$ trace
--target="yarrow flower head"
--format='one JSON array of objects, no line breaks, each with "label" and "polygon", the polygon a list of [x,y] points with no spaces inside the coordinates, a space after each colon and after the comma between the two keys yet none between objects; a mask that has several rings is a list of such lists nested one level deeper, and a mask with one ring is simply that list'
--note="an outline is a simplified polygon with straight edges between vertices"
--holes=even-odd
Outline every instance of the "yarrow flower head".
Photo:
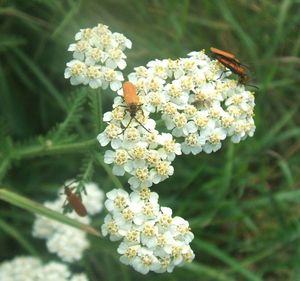
[{"label": "yarrow flower head", "polygon": [[[171,164],[175,157],[177,155],[181,154],[180,144],[176,143],[171,134],[165,133],[160,133],[145,122],[145,127],[151,129],[151,131],[147,131],[136,122],[132,122],[133,124],[125,130],[123,128],[122,121],[117,121],[115,118],[106,128],[103,133],[98,135],[98,140],[103,147],[109,142],[110,142],[112,149],[105,152],[104,158],[104,162],[113,165],[113,169],[112,170],[115,175],[122,176],[126,173],[131,175],[128,182],[133,190],[140,188],[143,186],[149,187],[164,180],[173,174],[174,170]],[[115,127],[113,132],[111,132],[112,125]]]},{"label": "yarrow flower head", "polygon": [[122,176],[127,172],[131,175],[129,182],[131,188],[136,189],[142,187],[149,187],[154,183],[158,183],[172,175],[174,170],[171,163],[175,158],[175,156],[181,154],[180,144],[176,143],[171,134],[165,133],[160,133],[155,128],[155,121],[149,117],[150,112],[136,93],[136,87],[131,83],[127,82],[123,84],[123,89],[119,91],[123,97],[117,97],[114,99],[113,110],[104,114],[103,120],[108,123],[106,129],[97,136],[101,146],[106,146],[109,142],[113,150],[106,150],[104,158],[104,162],[108,164],[113,164],[113,172],[115,175]]},{"label": "yarrow flower head", "polygon": [[67,63],[67,67],[64,74],[66,79],[70,79],[71,85],[77,85],[81,84],[88,85],[92,88],[101,88],[105,89],[109,87],[114,91],[118,90],[121,86],[121,83],[124,79],[121,71],[126,67],[126,56],[123,51],[128,48],[130,49],[132,45],[131,41],[122,34],[116,32],[112,34],[107,25],[99,24],[92,28],[81,29],[75,36],[76,42],[71,44],[68,49],[68,50],[73,52],[73,59]]},{"label": "yarrow flower head", "polygon": [[[181,58],[177,60],[168,59],[151,61],[145,66],[136,67],[134,72],[128,75],[131,85],[136,88],[136,93],[131,96],[125,95],[124,87],[117,92],[119,96],[114,99],[113,110],[104,114],[103,121],[108,124],[104,131],[97,136],[102,147],[110,143],[113,150],[107,150],[105,154],[105,163],[113,165],[113,173],[119,176],[129,173],[132,177],[128,180],[131,188],[149,187],[164,180],[173,174],[174,170],[171,164],[175,157],[183,152],[185,154],[197,154],[203,151],[207,153],[215,152],[220,149],[224,140],[229,136],[232,142],[237,143],[254,134],[255,128],[253,117],[254,105],[254,94],[246,90],[244,86],[235,81],[228,78],[228,74],[220,63],[210,59],[203,51],[190,53],[187,58]],[[170,132],[161,133],[156,127],[156,121],[150,117],[155,114],[156,119],[160,117],[166,127],[162,130]]]},{"label": "yarrow flower head", "polygon": [[254,93],[246,90],[244,86],[239,84],[234,80],[229,79],[230,72],[225,71],[224,67],[218,62],[209,58],[203,51],[198,52],[192,52],[188,54],[188,58],[181,58],[177,60],[172,60],[168,59],[151,61],[146,66],[135,67],[135,71],[128,76],[130,81],[136,85],[139,91],[138,95],[145,105],[145,111],[160,113],[166,127],[181,146],[182,152],[186,154],[197,154],[202,151],[209,153],[214,152],[220,149],[223,140],[230,136],[232,142],[237,143],[254,134],[255,128],[253,117],[253,113],[255,104],[254,99]]},{"label": "yarrow flower head", "polygon": [[171,208],[158,206],[158,194],[149,190],[149,188],[141,188],[140,190],[134,191],[129,194],[125,191],[120,189],[115,189],[107,193],[107,198],[105,205],[109,213],[106,217],[104,223],[101,228],[104,236],[108,235],[112,241],[117,241],[122,240],[118,248],[118,252],[121,256],[120,261],[125,264],[132,266],[135,270],[143,274],[153,271],[159,273],[168,272],[172,272],[175,266],[181,266],[194,260],[194,254],[189,244],[193,240],[194,236],[190,229],[188,222],[180,217],[173,217]]},{"label": "yarrow flower head", "polygon": [[0,266],[0,280],[7,281],[27,281],[31,280],[38,281],[89,281],[85,274],[73,274],[69,271],[68,267],[64,264],[56,262],[50,262],[46,264],[42,264],[42,263],[38,258],[29,256],[19,256],[21,257],[16,257],[12,260],[3,262]]},{"label": "yarrow flower head", "polygon": [[[45,239],[47,240],[46,244],[49,252],[57,254],[64,262],[73,262],[81,259],[84,251],[90,246],[90,244],[85,233],[77,229],[41,216],[37,216],[33,226],[33,230],[32,233],[34,237]],[[98,213],[102,210],[103,206],[104,192],[94,183],[85,183],[86,194],[83,193],[82,197],[82,201],[86,208],[89,215],[94,215]],[[44,205],[51,209],[59,212],[63,212],[63,207],[65,200],[65,195],[61,195],[57,200],[45,202]],[[91,219],[88,216],[84,217],[80,217],[74,211],[68,214],[68,216],[81,222],[89,224]],[[63,194],[63,188],[59,190],[59,194]],[[76,183],[72,183],[70,187],[75,187]],[[70,184],[71,181],[67,181],[66,184]]]}]

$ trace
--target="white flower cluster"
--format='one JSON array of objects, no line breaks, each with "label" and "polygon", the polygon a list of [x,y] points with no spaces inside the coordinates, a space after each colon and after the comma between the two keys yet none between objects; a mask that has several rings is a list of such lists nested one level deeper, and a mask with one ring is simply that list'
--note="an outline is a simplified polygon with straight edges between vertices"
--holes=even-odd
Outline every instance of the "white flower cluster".
[{"label": "white flower cluster", "polygon": [[127,48],[131,48],[132,44],[131,41],[122,34],[118,33],[112,33],[106,25],[100,24],[93,28],[81,29],[75,36],[76,43],[71,44],[68,49],[68,50],[73,52],[73,60],[67,63],[67,67],[64,75],[66,79],[70,79],[71,85],[77,85],[81,84],[88,85],[92,88],[97,88],[101,87],[105,89],[109,86],[114,91],[118,90],[121,86],[121,81],[124,80],[122,72],[117,70],[118,69],[123,70],[126,66],[126,56],[123,51]]},{"label": "white flower cluster", "polygon": [[[72,85],[83,84],[95,88],[101,87],[105,90],[109,85],[112,90],[117,92],[111,111],[105,113],[103,119],[107,124],[105,130],[96,137],[102,147],[110,144],[111,148],[105,152],[104,162],[113,165],[113,173],[118,176],[130,175],[128,182],[133,192],[129,194],[123,190],[115,189],[107,193],[106,207],[109,212],[102,227],[103,236],[109,235],[112,241],[122,241],[118,248],[121,262],[129,265],[143,274],[153,271],[159,273],[172,272],[175,266],[179,266],[194,259],[194,254],[189,244],[194,238],[187,221],[180,217],[172,217],[172,209],[165,207],[160,207],[158,203],[158,194],[150,191],[149,187],[166,179],[174,173],[172,163],[177,155],[215,152],[221,148],[222,142],[228,137],[232,142],[237,143],[254,134],[255,128],[254,119],[254,93],[247,90],[235,80],[229,78],[231,73],[218,60],[212,60],[202,51],[189,53],[188,57],[175,60],[167,59],[150,61],[147,65],[134,68],[135,71],[128,75],[129,82],[124,83],[122,90],[123,73],[115,69],[123,70],[126,66],[124,50],[131,47],[131,41],[119,33],[111,33],[106,25],[99,25],[91,29],[84,29],[75,35],[76,43],[70,45],[69,50],[74,52],[74,59],[68,63],[65,72],[65,78],[70,78]],[[43,232],[48,232],[46,227]]]},{"label": "white flower cluster", "polygon": [[53,281],[89,281],[85,274],[72,274],[66,265],[56,262],[50,262],[47,264],[43,265],[41,261],[37,258],[28,256],[22,256],[12,259],[14,260],[3,262],[0,266],[0,280],[3,281]]},{"label": "white flower cluster", "polygon": [[[33,230],[32,233],[34,237],[45,239],[47,240],[47,247],[49,252],[57,254],[64,262],[73,262],[81,259],[84,251],[90,246],[86,233],[82,232],[82,231],[67,225],[58,222],[42,216],[37,216],[33,226]],[[86,208],[89,215],[94,215],[102,210],[104,195],[102,190],[94,183],[87,183],[85,187],[87,194],[82,193],[82,201]],[[65,195],[60,195],[58,199],[54,201],[49,201],[44,203],[44,206],[59,212],[63,212],[63,205],[66,199]],[[83,223],[90,224],[90,219],[88,216],[84,217],[80,217],[74,211],[66,215]],[[63,194],[63,188],[59,190],[59,194]],[[73,183],[70,187],[75,187],[76,183]]]},{"label": "white flower cluster", "polygon": [[237,143],[249,136],[253,136],[255,129],[253,117],[255,104],[254,99],[254,93],[246,90],[244,86],[238,84],[236,80],[232,80],[228,78],[230,74],[218,61],[212,60],[203,51],[197,52],[192,52],[188,54],[189,58],[181,58],[177,60],[173,60],[167,59],[150,61],[146,67],[141,66],[135,68],[135,72],[129,74],[129,80],[138,88],[138,96],[142,100],[144,113],[148,115],[151,113],[160,113],[166,127],[181,145],[182,152],[186,154],[197,154],[202,151],[209,153],[217,151],[221,148],[221,143],[226,137],[230,137],[233,143]]},{"label": "white flower cluster", "polygon": [[[104,158],[104,162],[108,164],[113,164],[113,171],[114,175],[123,176],[127,171],[131,176],[128,181],[133,190],[142,187],[149,187],[164,180],[173,174],[174,169],[171,164],[177,154],[181,154],[180,144],[176,143],[171,134],[161,133],[154,129],[155,125],[154,121],[141,114],[136,114],[136,120],[130,118],[130,114],[122,107],[117,105],[112,112],[107,112],[104,116],[104,120],[109,121],[109,124],[104,131],[98,135],[98,139],[101,145],[104,146],[110,143],[113,150],[106,150]],[[115,103],[119,104],[121,97],[115,97]],[[121,128],[130,122],[130,126],[125,130]],[[145,128],[140,125],[141,123]]]},{"label": "white flower cluster", "polygon": [[118,248],[118,252],[121,256],[120,261],[125,264],[132,266],[135,270],[143,274],[153,271],[157,273],[172,272],[175,266],[181,266],[194,259],[194,254],[189,244],[193,240],[194,236],[190,230],[189,223],[181,217],[172,217],[172,209],[165,207],[160,207],[158,203],[158,194],[154,192],[150,192],[150,188],[142,188],[138,191],[134,191],[129,194],[125,191],[121,189],[115,189],[107,193],[107,199],[105,202],[105,206],[109,212],[102,226],[102,233],[104,236],[109,235],[112,241],[123,240]]},{"label": "white flower cluster", "polygon": [[[173,168],[171,164],[176,155],[191,153],[195,155],[203,151],[207,153],[215,152],[221,148],[221,143],[226,137],[230,137],[233,143],[237,143],[249,136],[253,136],[255,129],[253,117],[254,105],[254,94],[246,90],[243,85],[239,85],[236,81],[228,78],[229,73],[224,73],[225,69],[219,62],[210,59],[203,51],[190,53],[188,58],[183,58],[176,60],[165,59],[152,61],[147,64],[147,68],[142,66],[135,68],[135,72],[129,74],[129,79],[137,88],[138,103],[135,108],[133,116],[123,97],[123,88],[118,91],[119,96],[114,99],[113,110],[104,114],[103,121],[109,123],[104,131],[97,136],[102,147],[110,143],[113,150],[105,151],[105,163],[113,165],[113,173],[121,177],[126,171],[133,176],[129,180],[132,190],[142,186],[149,187],[154,183],[156,184],[173,174]],[[163,131],[167,130],[171,133],[160,133],[160,129],[155,130],[156,122],[150,118],[151,113],[162,119],[164,126]]]}]

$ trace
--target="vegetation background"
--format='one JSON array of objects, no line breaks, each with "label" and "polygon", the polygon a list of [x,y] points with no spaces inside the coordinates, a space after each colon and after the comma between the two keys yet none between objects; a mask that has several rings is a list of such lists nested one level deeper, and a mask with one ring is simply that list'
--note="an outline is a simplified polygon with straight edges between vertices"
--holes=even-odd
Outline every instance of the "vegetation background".
[{"label": "vegetation background", "polygon": [[[176,214],[190,221],[195,237],[192,246],[197,256],[192,264],[175,270],[172,274],[148,274],[143,280],[223,280],[228,281],[239,280],[300,281],[300,152],[299,76],[300,62],[300,0],[205,0],[201,1],[177,0],[150,1],[132,0],[63,0],[29,0],[0,0],[0,173],[1,187],[40,202],[54,198],[58,189],[65,180],[78,176],[85,180],[94,180],[106,192],[115,187],[117,182],[100,158],[104,150],[99,148],[95,137],[101,130],[100,113],[110,109],[114,93],[109,91],[102,92],[73,86],[63,76],[66,62],[72,58],[67,49],[79,28],[93,27],[98,23],[109,25],[111,30],[123,33],[133,41],[133,48],[128,53],[126,73],[131,72],[134,67],[156,58],[178,58],[193,50],[208,49],[212,46],[231,51],[251,68],[252,82],[259,86],[256,96],[255,118],[257,127],[254,137],[235,145],[228,142],[216,153],[208,155],[203,153],[197,156],[181,156],[176,159],[174,176],[153,188],[160,194],[160,205],[170,206]],[[34,215],[19,208],[0,201],[0,261],[10,259],[17,255],[37,255],[46,261],[56,258],[47,252],[44,241],[34,240],[30,234]],[[91,281],[141,280],[142,276],[119,262],[115,243],[91,237],[92,245],[75,269],[86,271]],[[93,223],[96,228],[100,227],[104,214]],[[126,188],[126,178],[119,178]]]}]

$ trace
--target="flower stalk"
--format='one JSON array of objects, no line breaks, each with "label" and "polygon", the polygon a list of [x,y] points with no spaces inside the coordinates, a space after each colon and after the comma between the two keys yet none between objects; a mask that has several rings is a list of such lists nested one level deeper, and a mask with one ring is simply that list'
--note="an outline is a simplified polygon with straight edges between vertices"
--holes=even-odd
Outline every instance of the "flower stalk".
[{"label": "flower stalk", "polygon": [[21,208],[33,213],[37,215],[41,215],[57,221],[70,226],[74,227],[94,236],[101,237],[101,234],[94,228],[89,225],[79,222],[64,215],[60,213],[47,208],[40,204],[34,201],[22,196],[18,194],[3,188],[0,188],[0,199],[13,205]]},{"label": "flower stalk", "polygon": [[95,139],[89,139],[91,140],[87,140],[75,143],[63,144],[52,144],[51,141],[49,143],[45,142],[45,144],[30,147],[22,148],[18,150],[11,155],[12,159],[16,159],[33,158],[39,156],[55,155],[60,154],[81,153],[85,152],[97,146],[97,140]]}]

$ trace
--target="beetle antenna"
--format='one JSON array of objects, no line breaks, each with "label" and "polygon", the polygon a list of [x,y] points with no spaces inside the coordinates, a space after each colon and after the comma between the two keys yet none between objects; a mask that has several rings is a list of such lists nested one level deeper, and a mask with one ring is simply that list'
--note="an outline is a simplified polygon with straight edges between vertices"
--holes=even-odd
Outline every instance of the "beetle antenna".
[{"label": "beetle antenna", "polygon": [[137,120],[138,119],[134,117],[135,121],[148,132],[150,133],[150,132],[141,122]]},{"label": "beetle antenna", "polygon": [[256,85],[247,84],[244,86],[252,87],[258,90],[259,90],[259,87],[255,86]]}]

